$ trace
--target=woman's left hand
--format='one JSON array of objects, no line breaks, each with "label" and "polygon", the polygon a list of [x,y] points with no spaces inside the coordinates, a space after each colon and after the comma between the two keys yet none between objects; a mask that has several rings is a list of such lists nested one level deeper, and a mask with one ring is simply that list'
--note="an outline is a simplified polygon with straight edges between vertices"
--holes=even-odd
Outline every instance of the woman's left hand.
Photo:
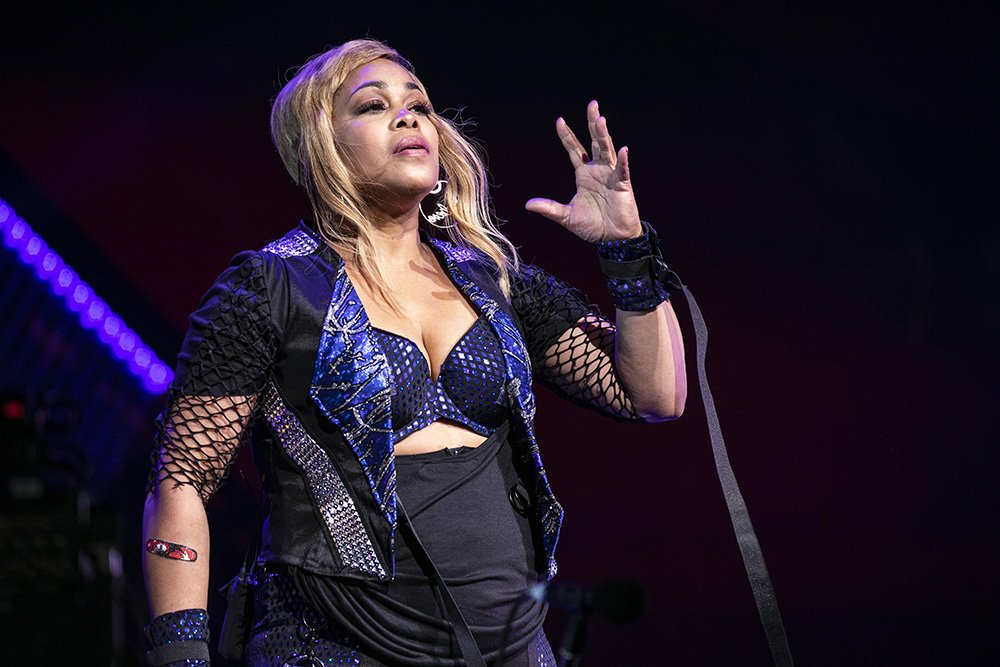
[{"label": "woman's left hand", "polygon": [[597,101],[591,101],[586,111],[592,144],[590,157],[562,117],[556,121],[556,130],[574,168],[577,192],[567,205],[546,198],[533,198],[527,202],[525,208],[558,222],[584,240],[591,242],[607,241],[635,237],[643,233],[629,175],[628,162],[628,150],[625,146],[616,152],[609,133],[606,118],[600,115]]}]

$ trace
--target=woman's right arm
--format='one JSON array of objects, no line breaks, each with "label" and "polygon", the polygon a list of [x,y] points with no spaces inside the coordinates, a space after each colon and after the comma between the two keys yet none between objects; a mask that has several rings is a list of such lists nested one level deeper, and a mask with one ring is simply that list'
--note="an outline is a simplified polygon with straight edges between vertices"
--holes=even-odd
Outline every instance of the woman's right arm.
[{"label": "woman's right arm", "polygon": [[144,568],[149,606],[153,618],[170,611],[207,607],[210,543],[205,504],[225,478],[226,472],[243,440],[255,403],[255,397],[192,397],[178,396],[173,399],[161,419],[158,430],[160,435],[157,459],[144,510],[143,526]]},{"label": "woman's right arm", "polygon": [[[147,496],[143,517],[143,544],[148,545],[143,556],[143,567],[151,619],[169,612],[195,608],[207,609],[207,595],[209,575],[209,535],[207,517],[201,498],[193,487],[164,484]],[[177,545],[197,555],[195,561],[179,560],[155,553],[162,544],[163,548],[176,549],[165,545]]]},{"label": "woman's right arm", "polygon": [[[225,480],[229,468],[247,435],[259,393],[263,390],[276,355],[279,335],[271,314],[270,293],[279,268],[265,252],[240,254],[209,290],[193,315],[178,361],[177,374],[168,397],[167,406],[158,419],[153,467],[148,483],[143,522],[143,566],[152,623],[149,628],[154,650],[167,657],[172,649],[168,644],[183,644],[198,651],[207,650],[207,608],[209,579],[210,541],[205,505]],[[175,664],[171,659],[160,664]]]}]

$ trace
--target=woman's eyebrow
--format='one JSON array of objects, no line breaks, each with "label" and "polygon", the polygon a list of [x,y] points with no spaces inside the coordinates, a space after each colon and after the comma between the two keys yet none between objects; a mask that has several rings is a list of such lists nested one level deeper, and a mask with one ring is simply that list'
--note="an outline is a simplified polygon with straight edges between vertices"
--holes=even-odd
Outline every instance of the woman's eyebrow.
[{"label": "woman's eyebrow", "polygon": [[[360,84],[350,94],[349,98],[361,90],[368,87],[374,87],[381,90],[385,90],[389,88],[389,86],[385,81],[379,80],[371,80]],[[417,83],[411,81],[404,84],[404,88],[408,90],[423,90]]]}]

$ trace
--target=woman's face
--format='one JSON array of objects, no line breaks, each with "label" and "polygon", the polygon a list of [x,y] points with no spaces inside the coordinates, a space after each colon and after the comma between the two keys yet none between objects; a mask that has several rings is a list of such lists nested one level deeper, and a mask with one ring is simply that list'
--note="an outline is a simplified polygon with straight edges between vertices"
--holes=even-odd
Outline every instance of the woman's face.
[{"label": "woman's face", "polygon": [[390,60],[378,59],[355,69],[339,88],[334,101],[334,128],[338,145],[342,148],[361,189],[382,199],[387,206],[410,200],[414,206],[438,181],[438,131],[429,118],[431,106],[421,84],[409,71]]}]

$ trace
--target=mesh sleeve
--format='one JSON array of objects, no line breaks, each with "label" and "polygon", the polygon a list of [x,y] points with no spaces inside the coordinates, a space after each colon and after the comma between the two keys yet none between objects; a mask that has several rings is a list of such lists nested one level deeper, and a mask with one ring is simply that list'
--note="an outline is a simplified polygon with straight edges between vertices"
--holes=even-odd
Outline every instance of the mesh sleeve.
[{"label": "mesh sleeve", "polygon": [[246,438],[258,395],[265,385],[269,369],[276,355],[277,339],[272,325],[264,261],[260,253],[239,254],[207,293],[190,319],[191,323],[178,358],[177,374],[168,394],[167,406],[157,419],[155,447],[148,491],[168,480],[176,486],[191,485],[197,489],[204,502],[220,487],[239,448]]},{"label": "mesh sleeve", "polygon": [[511,281],[511,302],[521,321],[536,379],[559,395],[577,404],[621,420],[642,421],[626,389],[617,376],[614,364],[615,325],[602,316],[597,307],[589,303],[584,294],[533,265],[522,265]]}]

